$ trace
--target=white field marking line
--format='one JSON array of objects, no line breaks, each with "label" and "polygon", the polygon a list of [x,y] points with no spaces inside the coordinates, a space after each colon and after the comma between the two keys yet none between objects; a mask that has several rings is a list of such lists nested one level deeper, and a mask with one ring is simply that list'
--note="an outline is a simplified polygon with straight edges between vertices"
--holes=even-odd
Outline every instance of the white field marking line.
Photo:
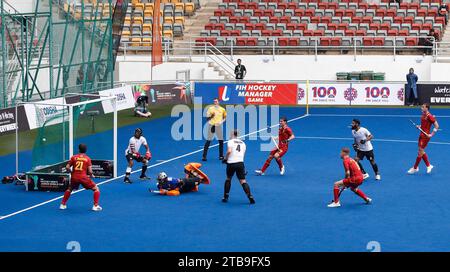
[{"label": "white field marking line", "polygon": [[[39,207],[58,200],[63,198],[63,195],[58,197],[54,198],[38,204],[32,206],[15,212],[4,216],[0,217],[0,221],[5,219],[25,212]],[[166,163],[198,153],[203,151],[203,149],[199,149],[182,155],[148,166],[148,168],[152,168]],[[102,182],[97,183],[96,185],[99,186],[124,177],[126,175],[122,175]],[[245,137],[267,129],[269,127],[266,127],[259,130],[243,135],[237,138]],[[310,116],[307,114],[294,118],[287,122],[292,122]],[[72,195],[79,193],[86,190],[83,188],[76,191],[72,192]],[[133,174],[142,170],[140,169],[130,172]],[[277,124],[270,126],[270,129],[274,127],[279,126],[278,122]],[[216,147],[220,144],[215,144],[209,147],[210,148]],[[227,143],[228,141],[223,142]]]},{"label": "white field marking line", "polygon": [[[310,116],[315,117],[313,116],[322,117],[353,117],[357,116],[368,117],[392,117],[411,118],[420,118],[421,115],[386,115],[380,114],[382,115],[370,114],[310,114]],[[436,117],[441,118],[450,118],[450,116],[448,115],[436,115]]]},{"label": "white field marking line", "polygon": [[[324,137],[304,136],[299,136],[301,137],[296,137],[294,138],[301,139],[308,139],[327,140],[347,140],[351,141],[355,140],[353,138],[335,137]],[[381,142],[388,142],[407,143],[417,143],[417,139],[416,141],[410,140],[405,140],[387,139],[383,139],[379,138],[381,139],[374,139],[370,141]],[[436,142],[430,141],[429,144],[446,145],[450,145],[450,142]]]}]

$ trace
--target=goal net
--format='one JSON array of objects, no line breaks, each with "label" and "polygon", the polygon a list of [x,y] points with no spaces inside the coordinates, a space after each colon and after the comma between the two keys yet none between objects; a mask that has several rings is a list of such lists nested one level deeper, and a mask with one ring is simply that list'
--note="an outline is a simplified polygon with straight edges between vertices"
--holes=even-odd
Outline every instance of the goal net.
[{"label": "goal net", "polygon": [[[29,131],[16,131],[16,173],[27,173],[27,179],[34,182],[34,189],[43,190],[63,190],[71,179],[65,170],[65,166],[72,155],[78,153],[78,145],[82,143],[88,146],[87,155],[92,159],[94,176],[101,178],[111,178],[117,176],[117,119],[116,96],[107,97],[96,95],[69,94],[65,97],[50,100],[31,103],[22,103],[24,110],[17,114],[26,114],[25,118],[18,116],[18,122],[28,121]],[[27,190],[31,190],[28,185]]]}]

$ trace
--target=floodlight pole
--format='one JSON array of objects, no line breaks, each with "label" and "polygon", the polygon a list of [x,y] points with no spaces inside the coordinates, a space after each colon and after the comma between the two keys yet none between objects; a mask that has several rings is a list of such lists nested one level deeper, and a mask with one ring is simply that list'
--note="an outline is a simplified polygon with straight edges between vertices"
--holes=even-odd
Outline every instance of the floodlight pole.
[{"label": "floodlight pole", "polygon": [[16,162],[15,160],[16,168],[16,175],[20,174],[19,173],[19,166],[18,155],[19,151],[18,136],[18,126],[19,128],[18,119],[18,104],[19,104],[18,102],[15,106],[15,121],[16,128],[15,139],[16,157]]},{"label": "floodlight pole", "polygon": [[73,140],[74,137],[73,132],[73,105],[69,105],[69,160],[73,155],[74,150],[73,143],[74,145]]}]

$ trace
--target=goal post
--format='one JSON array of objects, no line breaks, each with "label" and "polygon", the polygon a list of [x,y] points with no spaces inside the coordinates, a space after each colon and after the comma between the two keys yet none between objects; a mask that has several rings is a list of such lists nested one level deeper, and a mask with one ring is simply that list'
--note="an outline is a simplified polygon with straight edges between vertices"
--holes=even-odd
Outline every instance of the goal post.
[{"label": "goal post", "polygon": [[[60,191],[66,188],[71,176],[65,171],[65,167],[70,157],[77,153],[79,143],[85,143],[88,147],[87,154],[92,160],[94,176],[101,178],[110,178],[117,177],[117,108],[115,96],[103,96],[91,94],[87,95],[81,94],[71,94],[64,97],[45,101],[17,103],[16,108],[16,154],[16,173],[26,173],[27,179],[26,185],[35,185],[33,186],[26,186],[27,190],[55,190]],[[24,127],[18,122],[28,122],[27,127],[30,129],[19,131],[19,127]],[[25,109],[18,112],[17,107],[22,107]],[[23,113],[27,116],[17,116]]]}]

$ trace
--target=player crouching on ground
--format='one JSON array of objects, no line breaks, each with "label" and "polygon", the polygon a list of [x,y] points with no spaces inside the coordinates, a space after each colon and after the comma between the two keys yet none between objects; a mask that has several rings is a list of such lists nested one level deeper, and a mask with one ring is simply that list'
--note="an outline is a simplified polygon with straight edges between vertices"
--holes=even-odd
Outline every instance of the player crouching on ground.
[{"label": "player crouching on ground", "polygon": [[350,152],[350,148],[344,147],[341,151],[340,156],[343,161],[345,172],[345,179],[335,182],[333,191],[334,193],[334,200],[327,206],[331,208],[342,206],[339,201],[339,197],[343,190],[350,188],[354,193],[363,198],[366,203],[369,204],[373,201],[365,195],[358,187],[363,183],[363,175],[359,167],[357,162],[349,156]]},{"label": "player crouching on ground", "polygon": [[[93,211],[101,211],[103,207],[99,206],[100,191],[98,186],[90,179],[94,177],[92,169],[92,165],[91,160],[86,154],[87,150],[87,146],[84,144],[79,144],[79,154],[72,156],[66,166],[67,173],[71,173],[71,177],[70,184],[68,188],[65,192],[62,201],[60,205],[60,209],[64,211],[67,207],[66,204],[73,190],[78,190],[80,184],[86,189],[94,190],[94,205],[92,208]],[[89,179],[88,175],[91,177]]]},{"label": "player crouching on ground", "polygon": [[[128,164],[125,175],[124,182],[130,184],[132,183],[130,179],[131,172],[133,165],[133,160],[138,162],[142,162],[142,169],[140,179],[149,179],[145,174],[148,166],[148,162],[151,158],[151,153],[145,137],[143,136],[143,132],[141,128],[137,128],[135,131],[134,136],[130,138],[128,147],[125,152],[125,154]],[[139,152],[141,145],[143,145],[146,150],[145,157],[142,157]]]},{"label": "player crouching on ground", "polygon": [[164,172],[159,173],[158,178],[157,176],[158,184],[157,182],[158,191],[149,190],[152,192],[163,195],[174,196],[178,196],[182,193],[191,192],[197,192],[199,184],[210,184],[210,181],[207,175],[203,173],[200,169],[201,165],[200,163],[189,163],[184,167],[185,177],[183,178],[176,178],[170,177]]}]

